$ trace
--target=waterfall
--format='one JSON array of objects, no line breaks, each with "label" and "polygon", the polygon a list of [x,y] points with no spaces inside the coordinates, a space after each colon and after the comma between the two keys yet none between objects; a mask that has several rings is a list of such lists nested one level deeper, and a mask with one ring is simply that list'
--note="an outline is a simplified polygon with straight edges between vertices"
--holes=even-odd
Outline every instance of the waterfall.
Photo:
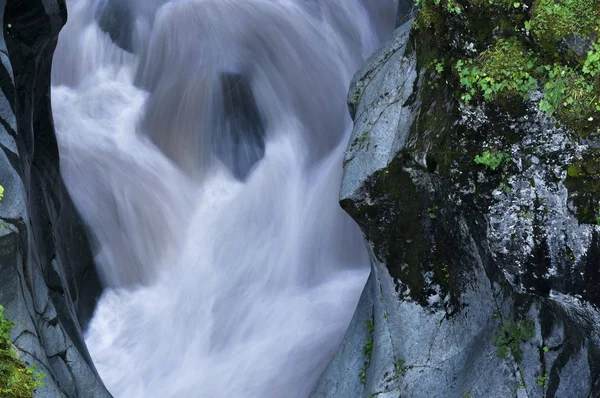
[{"label": "waterfall", "polygon": [[96,366],[107,387],[117,398],[216,397],[306,397],[340,343],[368,274],[368,259],[359,229],[337,205],[343,155],[352,126],[346,107],[347,87],[355,70],[393,28],[395,0],[69,0],[69,21],[61,34],[54,59],[52,102],[61,158],[62,177],[89,228],[99,273],[106,287],[85,337]]}]

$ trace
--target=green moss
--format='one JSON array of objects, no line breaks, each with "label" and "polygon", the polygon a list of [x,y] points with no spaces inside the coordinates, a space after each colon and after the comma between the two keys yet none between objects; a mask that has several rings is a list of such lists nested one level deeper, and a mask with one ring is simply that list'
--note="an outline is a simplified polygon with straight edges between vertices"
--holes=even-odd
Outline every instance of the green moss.
[{"label": "green moss", "polygon": [[598,95],[600,91],[600,80],[568,66],[556,64],[551,68],[546,66],[548,73],[544,87],[545,93],[544,98],[540,103],[540,109],[550,114],[556,114],[557,118],[574,128],[584,136],[595,129],[600,118],[600,99]]},{"label": "green moss", "polygon": [[500,105],[504,105],[506,99],[510,97],[528,98],[530,92],[542,85],[544,89],[544,98],[538,103],[541,110],[557,118],[585,136],[595,129],[600,118],[600,81],[597,77],[600,70],[600,52],[591,49],[583,68],[577,69],[556,63],[552,66],[544,65],[542,55],[538,54],[513,37],[509,39],[501,39],[475,59],[457,60],[456,69],[463,92],[461,99],[468,104],[473,98],[487,102],[495,102]]},{"label": "green moss", "polygon": [[363,352],[365,356],[365,361],[362,369],[359,374],[359,378],[362,384],[366,384],[367,378],[367,370],[370,364],[372,354],[373,346],[374,322],[373,318],[365,322],[367,330],[368,337],[363,348]]},{"label": "green moss", "polygon": [[585,176],[585,172],[582,171],[579,167],[573,166],[569,166],[567,170],[567,173],[569,177],[581,177]]},{"label": "green moss", "polygon": [[[518,105],[513,99],[529,98],[531,92],[537,89],[543,89],[545,95],[538,105],[541,110],[555,117],[557,121],[573,129],[583,137],[597,131],[600,117],[600,44],[597,40],[600,32],[597,22],[600,18],[600,0],[535,0],[530,11],[531,3],[503,0],[418,0],[421,6],[417,19],[417,29],[427,30],[435,36],[437,50],[427,49],[428,53],[437,52],[440,64],[455,65],[454,78],[459,87],[457,97],[466,103],[473,102],[481,103],[492,102],[514,114],[522,111],[523,107]],[[457,36],[464,43],[473,43],[475,47],[469,50],[457,47]],[[572,44],[578,54],[568,49],[568,43]],[[578,37],[577,46],[573,45],[574,41],[574,37]]]},{"label": "green moss", "polygon": [[503,98],[514,96],[527,97],[530,91],[537,87],[537,82],[533,75],[537,60],[532,51],[527,49],[518,41],[512,38],[499,40],[494,45],[484,52],[476,59],[458,60],[456,64],[456,69],[464,93],[461,98],[464,102],[468,103],[475,97],[479,97],[486,101],[493,101]]},{"label": "green moss", "polygon": [[37,388],[44,384],[40,381],[44,376],[33,367],[27,367],[19,358],[13,347],[10,335],[10,331],[14,325],[4,317],[4,308],[0,305],[0,397],[7,398],[31,398]]},{"label": "green moss", "polygon": [[432,7],[430,1],[422,4],[419,12],[416,19],[415,23],[415,27],[420,28],[425,28],[434,29],[443,25],[444,18],[443,14],[438,7]]},{"label": "green moss", "polygon": [[546,49],[555,49],[556,44],[562,39],[570,38],[574,36],[578,36],[586,40],[593,38],[598,32],[598,21],[600,18],[600,2],[596,0],[536,0],[533,4],[531,15],[531,31],[533,36],[538,42],[543,43]]}]

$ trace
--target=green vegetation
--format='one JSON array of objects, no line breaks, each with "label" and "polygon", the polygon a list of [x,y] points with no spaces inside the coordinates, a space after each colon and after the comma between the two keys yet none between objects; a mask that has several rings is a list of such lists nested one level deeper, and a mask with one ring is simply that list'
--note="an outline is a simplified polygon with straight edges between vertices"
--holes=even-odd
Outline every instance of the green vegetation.
[{"label": "green vegetation", "polygon": [[528,50],[514,38],[498,40],[496,45],[485,51],[476,59],[458,60],[455,67],[464,91],[461,98],[465,103],[469,103],[474,97],[481,97],[486,101],[491,101],[512,96],[516,94],[524,98],[528,96],[529,92],[537,87],[537,82],[533,75],[536,63],[536,59],[532,51]]},{"label": "green vegetation", "polygon": [[[531,99],[531,93],[536,90],[543,91],[543,97],[537,99],[540,110],[555,117],[557,121],[584,135],[599,131],[597,122],[600,118],[600,26],[597,22],[600,18],[600,0],[527,0],[522,2],[503,0],[416,0],[420,8],[415,24],[416,30],[426,30],[435,37],[437,49],[429,50],[429,68],[439,74],[444,70],[444,65],[454,65],[452,69],[457,98],[468,104],[490,103],[512,112],[520,109],[517,102]],[[463,44],[457,45],[458,36]]]},{"label": "green vegetation", "polygon": [[502,324],[500,331],[493,336],[492,341],[497,347],[497,353],[502,358],[506,357],[510,352],[517,364],[521,362],[523,353],[522,354],[521,345],[534,337],[535,333],[534,326],[532,322],[525,321],[517,323],[511,319]]},{"label": "green vegetation", "polygon": [[437,213],[439,209],[440,208],[436,205],[432,207],[428,207],[428,214],[429,218],[433,220],[437,218]]},{"label": "green vegetation", "polygon": [[547,377],[545,376],[538,376],[537,379],[537,385],[541,387],[543,387],[545,386]]},{"label": "green vegetation", "polygon": [[408,368],[405,364],[405,362],[403,359],[399,359],[394,361],[394,369],[396,374],[394,378],[394,379],[405,375]]},{"label": "green vegetation", "polygon": [[486,151],[481,155],[476,155],[474,159],[475,163],[483,165],[490,169],[494,171],[504,163],[505,161],[510,159],[510,157],[507,153],[501,152],[490,152]]},{"label": "green vegetation", "polygon": [[362,384],[366,384],[367,376],[367,370],[370,363],[372,352],[373,346],[374,320],[369,320],[365,322],[367,330],[368,336],[367,340],[363,348],[363,352],[366,358],[363,368],[359,374],[360,379]]},{"label": "green vegetation", "polygon": [[511,192],[511,188],[510,187],[507,183],[503,182],[501,182],[498,187],[498,190],[507,194]]},{"label": "green vegetation", "polygon": [[437,59],[434,59],[433,64],[433,66],[437,74],[442,74],[444,71],[444,66],[442,62]]},{"label": "green vegetation", "polygon": [[583,73],[591,76],[592,77],[596,77],[600,72],[600,43],[596,42],[592,44],[592,50],[588,51],[587,56],[582,69]]},{"label": "green vegetation", "polygon": [[[574,126],[581,122],[591,122],[598,117],[598,112],[600,112],[600,98],[598,98],[598,94],[600,86],[599,82],[590,81],[590,77],[595,75],[586,76],[573,68],[566,66],[556,64],[551,67],[547,66],[545,68],[548,72],[548,79],[544,85],[545,94],[539,105],[541,110],[551,115],[556,113],[556,116],[565,122]],[[595,67],[600,68],[600,65],[594,64],[586,69],[595,73]]]},{"label": "green vegetation", "polygon": [[4,398],[31,398],[35,390],[42,385],[43,374],[37,371],[35,367],[26,367],[24,363],[20,360],[14,349],[11,341],[10,332],[14,324],[4,318],[4,308],[0,305],[0,396]]},{"label": "green vegetation", "polygon": [[521,218],[525,219],[530,220],[530,221],[534,219],[533,215],[531,213],[527,212],[519,212],[518,215]]},{"label": "green vegetation", "polygon": [[600,17],[600,9],[597,2],[588,0],[538,0],[533,3],[533,7],[531,13],[531,28],[534,38],[549,46],[551,51],[555,42],[559,42],[564,38],[578,36],[587,40],[593,35],[599,31],[597,22]]},{"label": "green vegetation", "polygon": [[0,186],[0,202],[3,198],[4,194],[4,188],[1,184]]}]

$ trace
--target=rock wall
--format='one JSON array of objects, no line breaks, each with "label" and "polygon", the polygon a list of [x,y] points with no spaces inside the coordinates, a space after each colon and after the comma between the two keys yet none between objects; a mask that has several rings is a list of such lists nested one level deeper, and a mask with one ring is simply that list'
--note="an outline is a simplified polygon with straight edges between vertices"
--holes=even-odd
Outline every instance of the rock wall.
[{"label": "rock wall", "polygon": [[63,0],[0,0],[0,19],[2,23],[2,39],[0,43],[0,183],[6,190],[0,205],[0,302],[6,309],[6,317],[16,323],[13,333],[13,342],[23,360],[46,374],[45,385],[35,394],[39,397],[110,397],[96,373],[82,335],[82,327],[91,315],[100,289],[85,231],[60,177],[58,151],[53,124],[50,99],[50,72],[52,57],[60,30],[66,21],[66,7]]},{"label": "rock wall", "polygon": [[[438,39],[424,30],[413,30],[413,20],[404,23],[356,75],[349,91],[349,106],[355,125],[345,158],[341,204],[362,228],[371,257],[371,274],[343,343],[312,393],[312,397],[408,397],[479,398],[531,397],[588,398],[600,396],[600,255],[599,225],[582,211],[581,202],[598,202],[595,152],[600,145],[591,137],[583,138],[538,109],[539,92],[533,92],[513,113],[490,104],[467,106],[457,99],[456,88],[432,69],[431,51]],[[500,148],[506,156],[496,169],[474,162],[477,155]],[[408,12],[408,7],[399,13],[400,22]]]}]

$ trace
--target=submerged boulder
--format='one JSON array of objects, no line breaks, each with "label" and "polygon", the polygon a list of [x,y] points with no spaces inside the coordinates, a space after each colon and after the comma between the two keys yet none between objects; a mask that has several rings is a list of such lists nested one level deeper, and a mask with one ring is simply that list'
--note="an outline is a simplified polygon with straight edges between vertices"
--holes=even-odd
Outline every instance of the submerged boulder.
[{"label": "submerged boulder", "polygon": [[0,184],[5,189],[0,205],[0,305],[5,307],[5,316],[17,325],[12,330],[12,341],[21,360],[45,374],[44,384],[35,394],[39,397],[110,397],[95,369],[84,342],[82,328],[92,314],[100,289],[91,252],[82,223],[70,199],[59,173],[59,161],[50,103],[50,72],[52,57],[59,32],[66,20],[66,6],[63,0],[0,0],[0,16],[4,35],[0,43]]},{"label": "submerged boulder", "polygon": [[[340,204],[361,225],[371,257],[371,274],[343,343],[313,391],[312,397],[473,397],[600,397],[600,260],[599,173],[596,110],[588,104],[579,105],[577,116],[568,99],[575,78],[596,90],[596,77],[579,71],[585,66],[559,51],[551,53],[518,27],[530,18],[531,4],[466,1],[422,2],[418,17],[403,24],[355,76],[349,92],[349,107],[355,126],[346,154]],[[551,71],[568,68],[560,100],[548,107],[556,77]],[[493,68],[495,62],[502,66],[500,72]]]},{"label": "submerged boulder", "polygon": [[107,33],[115,44],[124,50],[130,52],[134,52],[133,37],[133,27],[135,22],[130,3],[123,0],[106,0],[96,11],[96,19],[99,26],[102,31]]},{"label": "submerged boulder", "polygon": [[218,112],[214,122],[216,126],[214,137],[217,157],[229,168],[234,176],[241,181],[246,179],[256,163],[264,157],[265,147],[265,129],[266,123],[259,109],[248,78],[244,74],[236,73],[220,73],[220,104],[216,104],[216,109],[222,109],[224,112]]}]

